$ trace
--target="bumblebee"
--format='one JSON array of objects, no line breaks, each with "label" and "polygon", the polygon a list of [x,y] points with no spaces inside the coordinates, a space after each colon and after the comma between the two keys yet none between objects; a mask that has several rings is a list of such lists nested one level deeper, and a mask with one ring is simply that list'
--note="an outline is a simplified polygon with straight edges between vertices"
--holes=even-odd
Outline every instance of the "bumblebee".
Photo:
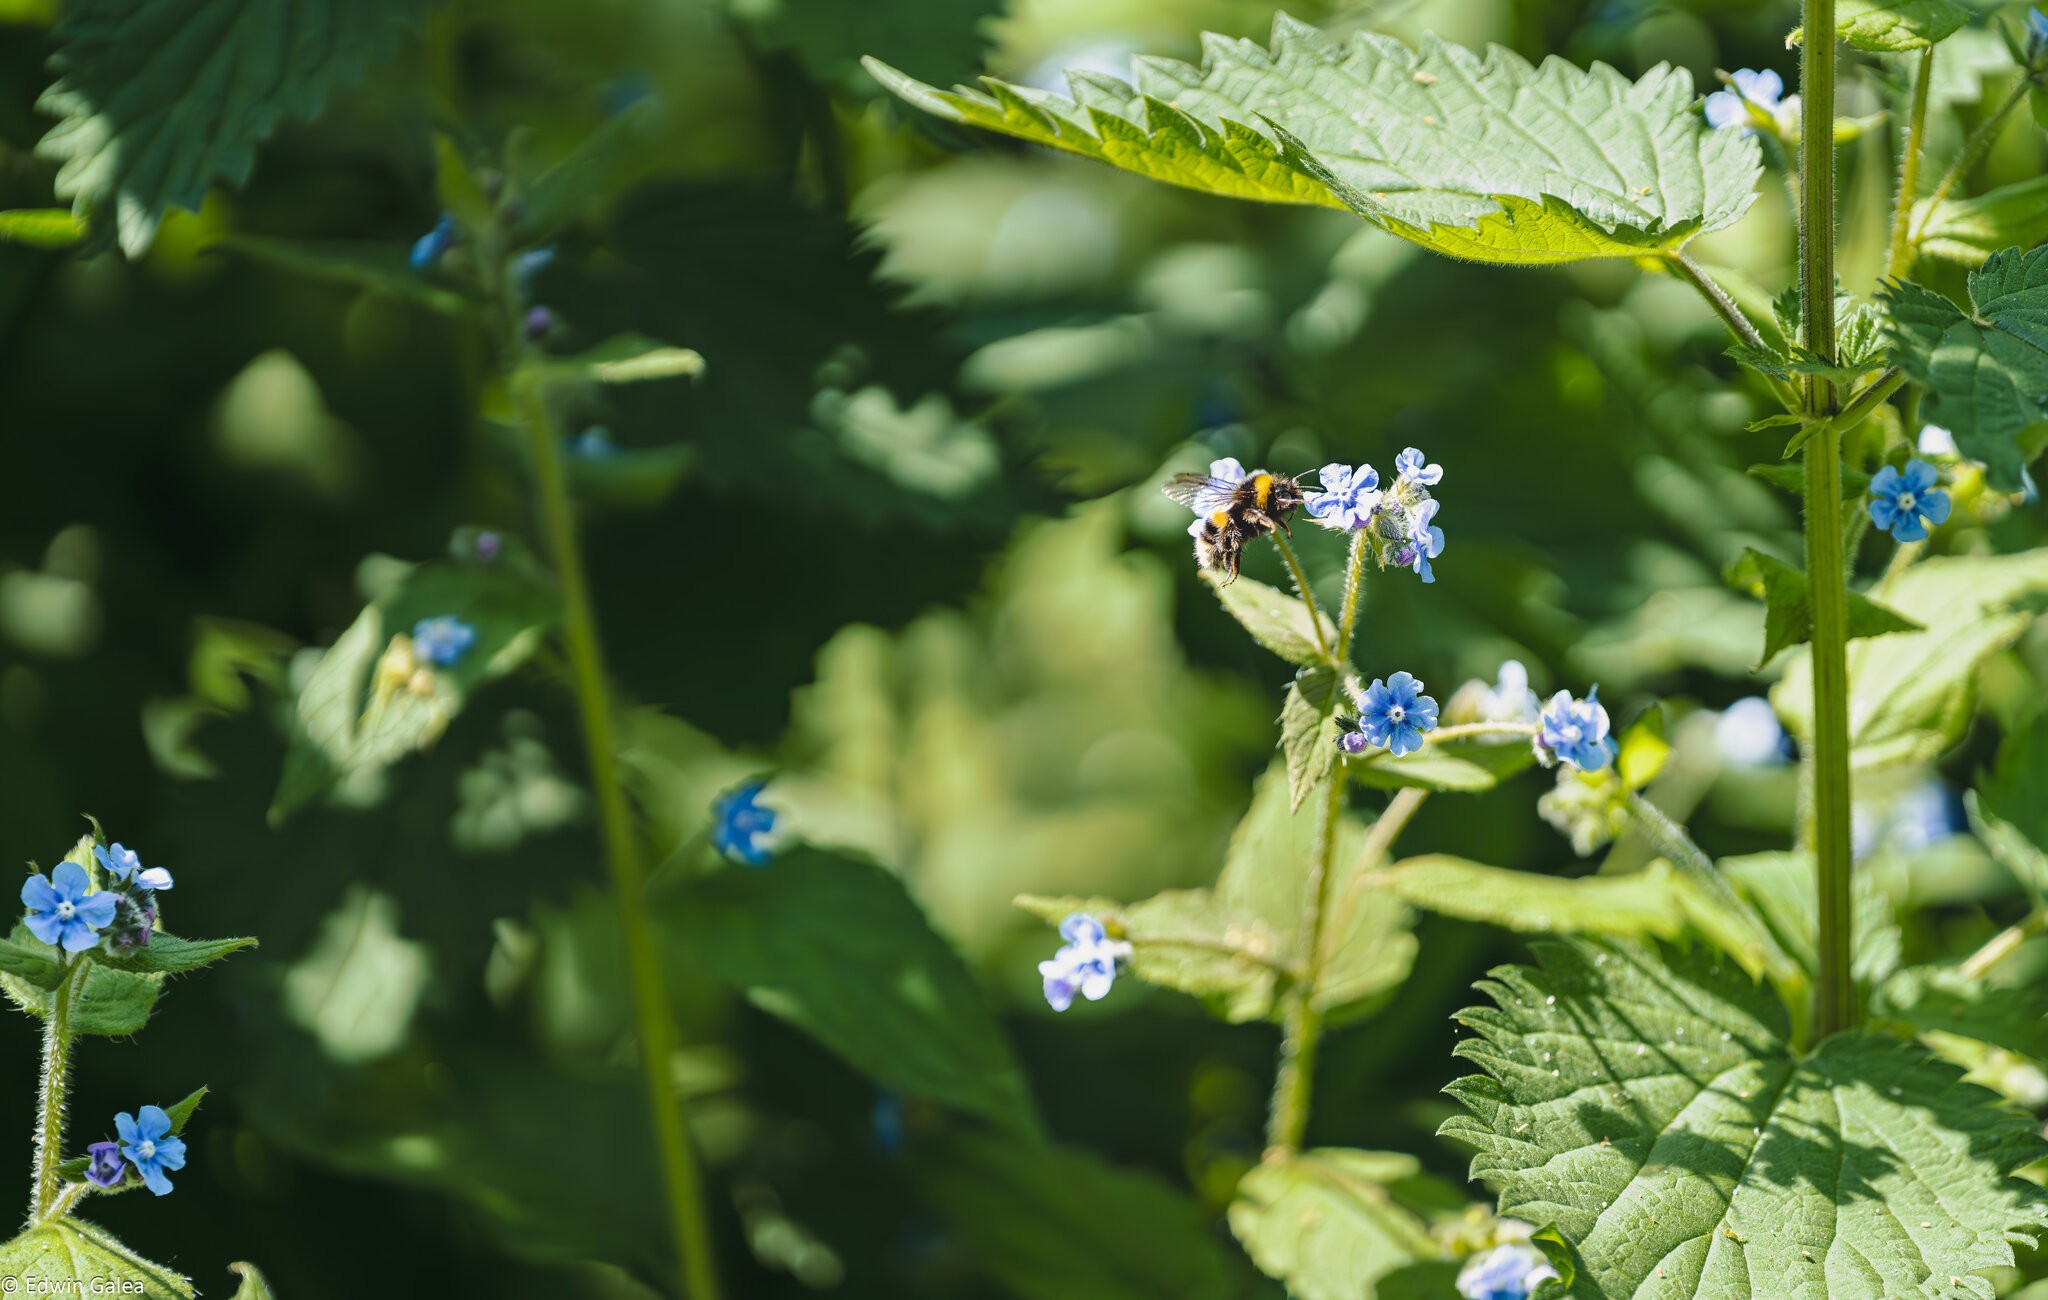
[{"label": "bumblebee", "polygon": [[1226,584],[1238,576],[1243,547],[1259,536],[1285,530],[1288,515],[1305,503],[1302,491],[1294,479],[1260,470],[1246,472],[1234,458],[1212,462],[1209,473],[1180,473],[1162,487],[1167,496],[1195,511],[1198,517],[1188,530],[1194,541],[1194,555],[1203,569],[1220,571]]}]

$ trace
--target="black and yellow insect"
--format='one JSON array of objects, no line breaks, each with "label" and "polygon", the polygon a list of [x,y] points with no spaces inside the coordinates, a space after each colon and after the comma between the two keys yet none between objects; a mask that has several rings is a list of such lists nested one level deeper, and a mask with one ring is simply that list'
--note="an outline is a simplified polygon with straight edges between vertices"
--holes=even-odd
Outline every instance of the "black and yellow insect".
[{"label": "black and yellow insect", "polygon": [[1287,516],[1304,504],[1303,492],[1292,478],[1262,470],[1245,471],[1234,459],[1214,462],[1208,474],[1184,473],[1169,479],[1162,489],[1169,497],[1195,511],[1198,517],[1188,530],[1194,541],[1194,553],[1201,568],[1221,571],[1225,584],[1237,577],[1244,545],[1262,535],[1286,530]]}]

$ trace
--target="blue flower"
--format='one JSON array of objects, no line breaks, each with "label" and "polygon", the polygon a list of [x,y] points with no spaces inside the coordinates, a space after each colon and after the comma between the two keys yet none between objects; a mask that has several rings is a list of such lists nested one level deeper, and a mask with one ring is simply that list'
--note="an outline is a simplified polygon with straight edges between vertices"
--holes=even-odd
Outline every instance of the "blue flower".
[{"label": "blue flower", "polygon": [[1539,1284],[1558,1276],[1543,1254],[1533,1246],[1519,1242],[1508,1242],[1473,1257],[1461,1269],[1455,1287],[1464,1300],[1526,1300]]},{"label": "blue flower", "polygon": [[451,667],[460,661],[477,641],[477,634],[472,626],[453,616],[438,616],[417,621],[413,633],[414,648],[419,658],[439,667]]},{"label": "blue flower", "polygon": [[1060,922],[1059,933],[1066,942],[1051,959],[1039,963],[1044,995],[1051,1008],[1059,1013],[1069,1008],[1077,992],[1090,1001],[1100,1001],[1110,990],[1121,963],[1131,955],[1130,943],[1110,939],[1103,924],[1090,913],[1073,913]]},{"label": "blue flower", "polygon": [[1411,485],[1432,486],[1440,482],[1443,476],[1443,468],[1437,464],[1425,464],[1424,454],[1417,448],[1409,447],[1397,456],[1395,463],[1401,485]]},{"label": "blue flower", "polygon": [[1423,684],[1404,670],[1385,680],[1375,679],[1357,699],[1359,714],[1353,722],[1339,722],[1345,727],[1338,744],[1348,753],[1357,754],[1372,746],[1386,747],[1397,759],[1422,747],[1424,733],[1436,729],[1439,709],[1435,700],[1422,694]]},{"label": "blue flower", "polygon": [[100,1141],[88,1145],[89,1163],[86,1172],[87,1179],[94,1185],[103,1189],[110,1189],[118,1185],[126,1179],[127,1168],[121,1156],[119,1143],[112,1141]]},{"label": "blue flower", "polygon": [[1784,104],[1782,79],[1776,71],[1743,69],[1732,74],[1733,89],[1719,91],[1707,96],[1704,107],[1706,119],[1715,129],[1740,129],[1751,132],[1755,129],[1757,118],[1752,109],[1761,109],[1765,115],[1775,120]]},{"label": "blue flower", "polygon": [[2031,8],[2025,17],[2026,45],[2026,53],[2030,62],[2036,60],[2044,50],[2048,50],[2048,14],[2044,14],[2040,8]]},{"label": "blue flower", "polygon": [[144,868],[137,853],[117,842],[109,847],[94,845],[95,857],[102,869],[122,883],[132,882],[145,891],[167,890],[173,887],[171,872],[164,868]]},{"label": "blue flower", "polygon": [[1324,527],[1342,530],[1369,527],[1380,508],[1382,499],[1377,471],[1371,465],[1362,465],[1356,468],[1332,462],[1317,471],[1321,490],[1304,492],[1304,509]]},{"label": "blue flower", "polygon": [[116,894],[106,891],[93,892],[90,878],[84,867],[69,861],[58,864],[48,879],[39,874],[26,879],[20,897],[28,910],[24,920],[31,933],[41,942],[60,947],[67,952],[80,952],[98,944],[98,932],[113,922],[117,906]]},{"label": "blue flower", "polygon": [[778,815],[775,810],[758,802],[766,783],[758,780],[744,783],[722,796],[714,805],[711,838],[716,849],[725,856],[753,867],[764,866],[773,855],[772,845],[766,842],[774,830]]},{"label": "blue flower", "polygon": [[1575,700],[1568,691],[1561,690],[1554,695],[1539,715],[1538,732],[1533,741],[1537,758],[1547,767],[1559,761],[1584,772],[1598,771],[1607,766],[1616,753],[1616,746],[1609,736],[1610,722],[1606,710],[1598,703],[1596,687],[1584,700]]},{"label": "blue flower", "polygon": [[522,296],[530,293],[534,279],[556,259],[556,248],[552,245],[545,245],[517,254],[511,261],[510,271],[515,287]]},{"label": "blue flower", "polygon": [[619,454],[619,448],[613,441],[609,429],[602,425],[593,425],[568,440],[568,449],[571,455],[586,460],[604,459]]},{"label": "blue flower", "polygon": [[1419,503],[1408,515],[1409,529],[1405,539],[1394,549],[1393,558],[1397,566],[1413,568],[1424,583],[1433,583],[1434,579],[1430,561],[1442,553],[1445,541],[1443,530],[1432,523],[1441,503],[1431,498]]},{"label": "blue flower", "polygon": [[1916,458],[1908,462],[1903,472],[1889,465],[1882,467],[1870,483],[1869,515],[1874,524],[1901,542],[1919,541],[1929,537],[1929,526],[1942,524],[1950,515],[1951,503],[1947,493],[1937,488],[1938,474],[1933,466]]},{"label": "blue flower", "polygon": [[435,264],[454,244],[459,236],[453,215],[444,211],[435,226],[414,243],[409,258],[411,268],[415,271],[425,271]]},{"label": "blue flower", "polygon": [[157,1196],[167,1195],[174,1189],[164,1171],[183,1169],[185,1162],[186,1148],[183,1140],[170,1134],[171,1123],[167,1113],[161,1107],[146,1105],[141,1108],[139,1117],[123,1111],[116,1116],[116,1126],[120,1141],[120,1152],[140,1173],[148,1189]]}]

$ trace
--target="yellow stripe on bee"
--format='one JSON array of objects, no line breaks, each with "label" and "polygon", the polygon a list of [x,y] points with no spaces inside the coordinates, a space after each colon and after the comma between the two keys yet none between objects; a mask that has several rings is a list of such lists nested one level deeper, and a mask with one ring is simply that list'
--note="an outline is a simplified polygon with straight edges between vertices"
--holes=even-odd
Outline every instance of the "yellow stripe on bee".
[{"label": "yellow stripe on bee", "polygon": [[1260,473],[1254,476],[1255,499],[1257,507],[1262,510],[1268,507],[1273,487],[1273,476],[1266,473]]},{"label": "yellow stripe on bee", "polygon": [[1213,526],[1219,529],[1226,528],[1230,521],[1229,511],[1225,510],[1220,510],[1210,515],[1210,521]]}]

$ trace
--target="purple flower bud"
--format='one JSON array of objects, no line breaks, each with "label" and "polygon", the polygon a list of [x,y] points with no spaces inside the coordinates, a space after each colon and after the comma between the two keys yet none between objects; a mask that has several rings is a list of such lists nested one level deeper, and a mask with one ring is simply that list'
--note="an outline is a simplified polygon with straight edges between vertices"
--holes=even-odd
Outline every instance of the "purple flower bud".
[{"label": "purple flower bud", "polygon": [[530,341],[539,341],[552,332],[558,322],[550,309],[544,306],[534,306],[525,317],[524,328],[526,336]]},{"label": "purple flower bud", "polygon": [[478,534],[474,542],[476,556],[485,560],[495,559],[502,550],[502,538],[494,532],[486,531]]},{"label": "purple flower bud", "polygon": [[113,1141],[102,1141],[90,1144],[87,1149],[90,1157],[90,1162],[86,1172],[87,1179],[94,1185],[104,1189],[111,1189],[125,1180],[127,1169],[126,1164],[120,1152],[120,1143]]}]

